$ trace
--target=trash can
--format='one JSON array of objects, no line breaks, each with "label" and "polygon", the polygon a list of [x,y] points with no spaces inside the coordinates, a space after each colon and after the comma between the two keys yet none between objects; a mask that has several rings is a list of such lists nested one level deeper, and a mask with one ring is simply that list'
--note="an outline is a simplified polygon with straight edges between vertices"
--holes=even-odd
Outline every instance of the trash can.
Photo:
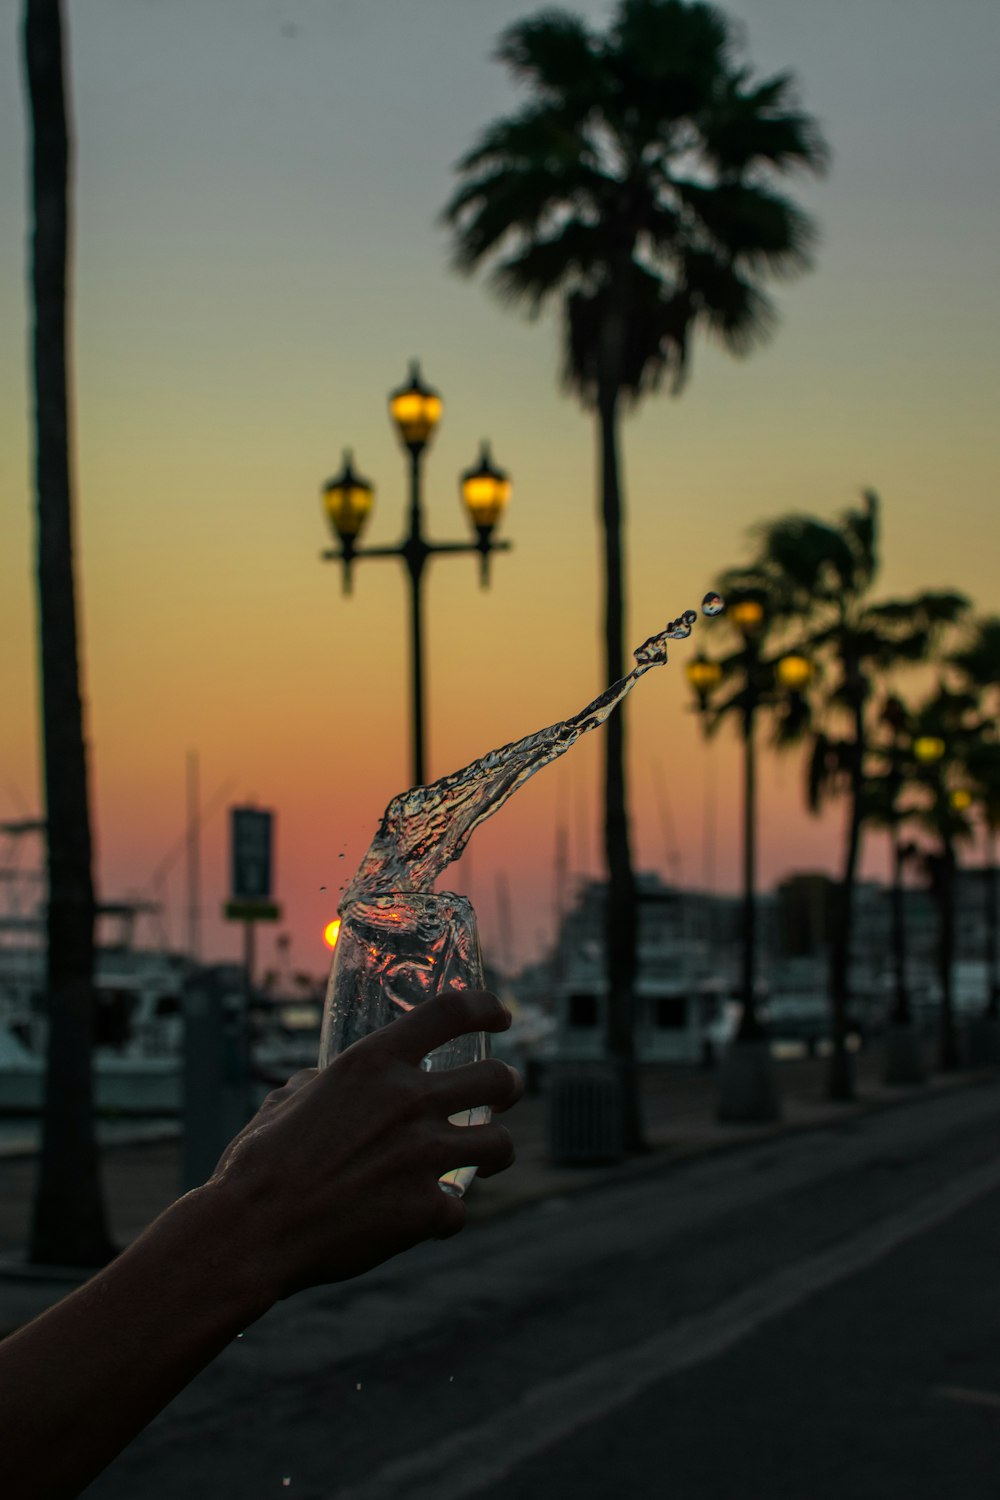
[{"label": "trash can", "polygon": [[610,1061],[554,1060],[547,1065],[545,1081],[547,1150],[550,1158],[555,1163],[597,1164],[618,1161],[624,1156],[623,1084],[619,1065]]}]

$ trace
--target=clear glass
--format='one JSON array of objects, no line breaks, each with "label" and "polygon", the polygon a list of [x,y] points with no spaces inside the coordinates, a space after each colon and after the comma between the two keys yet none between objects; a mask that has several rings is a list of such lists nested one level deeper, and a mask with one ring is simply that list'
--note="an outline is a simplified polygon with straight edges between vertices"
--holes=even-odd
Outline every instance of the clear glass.
[{"label": "clear glass", "polygon": [[[467,898],[451,893],[400,892],[352,902],[343,912],[325,1000],[318,1066],[322,1067],[355,1042],[446,989],[484,989],[483,966],[474,910]],[[431,1052],[421,1063],[427,1071],[448,1070],[489,1056],[488,1035],[481,1032],[460,1036]],[[439,1179],[443,1190],[462,1196],[475,1174],[475,1166],[456,1168]],[[489,1106],[479,1106],[451,1116],[452,1123],[463,1125],[486,1123],[490,1117]]]}]

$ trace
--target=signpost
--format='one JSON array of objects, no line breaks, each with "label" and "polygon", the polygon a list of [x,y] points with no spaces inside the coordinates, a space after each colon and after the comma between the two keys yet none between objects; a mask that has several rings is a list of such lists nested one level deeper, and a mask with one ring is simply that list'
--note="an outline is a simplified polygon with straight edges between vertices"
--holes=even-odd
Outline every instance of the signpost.
[{"label": "signpost", "polygon": [[282,909],[273,899],[273,812],[252,806],[231,807],[231,899],[223,905],[226,919],[244,922],[244,960],[245,982],[244,1035],[248,1034],[250,1005],[252,1001],[255,948],[255,924],[259,921],[277,921]]},{"label": "signpost", "polygon": [[281,917],[280,907],[273,901],[272,890],[273,862],[273,815],[271,811],[248,806],[231,808],[231,899],[225,904],[224,914],[227,919],[245,923],[244,952],[246,994],[248,1008],[252,992],[255,926],[256,921],[274,921]]},{"label": "signpost", "polygon": [[244,978],[242,999],[216,970],[199,969],[185,995],[184,1134],[181,1187],[184,1192],[204,1181],[226,1145],[253,1115],[254,1101],[250,1072],[249,1015],[253,992],[255,923],[279,920],[282,911],[273,898],[273,813],[256,807],[231,807],[230,898],[222,905],[225,919],[244,923]]}]

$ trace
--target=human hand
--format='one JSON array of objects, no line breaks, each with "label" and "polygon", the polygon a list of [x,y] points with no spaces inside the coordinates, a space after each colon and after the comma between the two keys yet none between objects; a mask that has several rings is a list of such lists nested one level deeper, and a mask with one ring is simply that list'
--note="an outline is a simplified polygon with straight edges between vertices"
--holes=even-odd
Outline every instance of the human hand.
[{"label": "human hand", "polygon": [[483,1104],[500,1113],[518,1101],[524,1088],[517,1071],[493,1058],[442,1072],[424,1072],[419,1064],[429,1052],[462,1033],[506,1030],[511,1017],[494,995],[479,991],[446,991],[340,1053],[326,1069],[301,1071],[267,1097],[257,1114],[228,1147],[206,1188],[235,1215],[241,1257],[250,1256],[269,1300],[277,1300],[305,1287],[355,1276],[427,1238],[456,1234],[466,1221],[463,1200],[440,1190],[438,1177],[459,1166],[476,1165],[483,1177],[504,1170],[514,1159],[513,1141],[503,1125],[454,1126],[447,1117]]}]

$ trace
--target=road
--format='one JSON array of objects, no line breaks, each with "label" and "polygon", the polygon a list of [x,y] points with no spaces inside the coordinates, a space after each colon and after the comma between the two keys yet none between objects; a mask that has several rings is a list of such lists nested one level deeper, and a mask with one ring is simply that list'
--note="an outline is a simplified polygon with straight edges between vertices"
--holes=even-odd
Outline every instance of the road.
[{"label": "road", "polygon": [[680,1500],[988,1500],[1000,1498],[1000,1089],[995,1082],[655,1171],[635,1180],[554,1200],[472,1228],[452,1242],[426,1246],[352,1284],[316,1290],[276,1309],[239,1339],[86,1493],[89,1500],[174,1500],[180,1495],[246,1500],[289,1494],[303,1500],[602,1500],[615,1495]]}]

